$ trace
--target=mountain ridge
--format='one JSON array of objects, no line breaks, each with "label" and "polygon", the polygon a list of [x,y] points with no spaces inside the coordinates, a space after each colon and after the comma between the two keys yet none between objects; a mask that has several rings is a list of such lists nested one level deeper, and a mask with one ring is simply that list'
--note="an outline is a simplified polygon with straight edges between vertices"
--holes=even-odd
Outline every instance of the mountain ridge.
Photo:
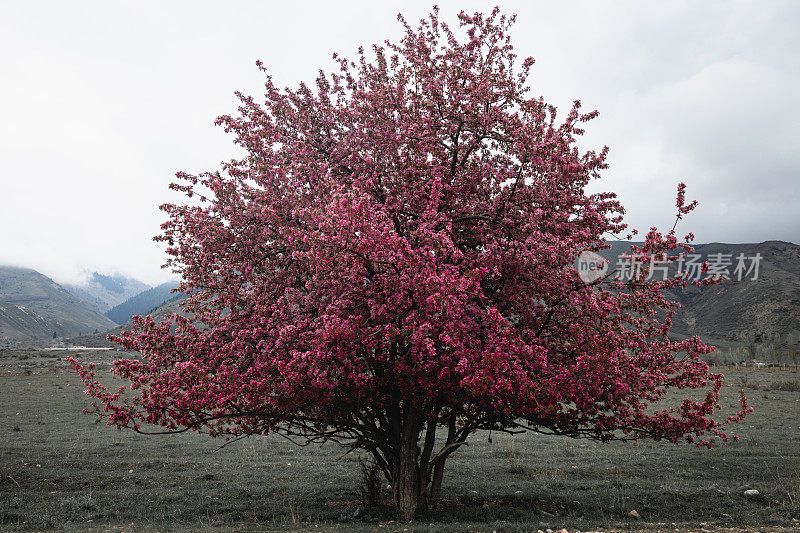
[{"label": "mountain ridge", "polygon": [[178,281],[173,282],[167,282],[139,293],[127,299],[104,313],[109,318],[118,324],[123,324],[129,321],[133,315],[140,315],[145,314],[157,308],[172,298],[172,290],[178,287]]},{"label": "mountain ridge", "polygon": [[106,312],[130,298],[153,287],[133,278],[119,274],[111,276],[99,273],[95,271],[83,284],[64,284],[64,288],[88,305],[101,313]]},{"label": "mountain ridge", "polygon": [[[685,289],[668,291],[668,295],[681,304],[681,309],[674,315],[674,330],[686,336],[699,335],[736,343],[769,338],[779,335],[800,336],[800,245],[785,241],[770,240],[759,243],[710,243],[693,245],[694,253],[700,256],[700,260],[715,260],[721,258],[716,254],[722,254],[722,259],[732,261],[727,267],[729,278],[718,284],[705,287],[690,286]],[[631,245],[641,245],[641,242],[611,242],[611,249],[597,252],[611,262],[612,270],[616,263],[614,259],[629,250]],[[754,279],[755,272],[745,273],[740,281],[736,273],[737,257],[741,254],[751,263],[758,262],[758,272]],[[669,271],[670,276],[674,275],[676,269],[674,265]],[[754,262],[757,253],[761,258]]]},{"label": "mountain ridge", "polygon": [[[728,271],[730,279],[716,285],[668,291],[668,296],[682,305],[673,318],[673,332],[680,337],[699,336],[710,343],[732,347],[754,342],[772,343],[776,337],[783,337],[782,343],[800,341],[800,245],[785,241],[772,240],[759,243],[709,243],[692,245],[703,261],[718,253],[729,260]],[[15,299],[13,291],[3,287],[4,274],[15,267],[0,267],[0,338],[44,342],[55,332],[62,336],[59,324],[67,337],[80,333],[89,334],[98,329],[98,342],[105,337],[106,332],[118,332],[129,328],[132,314],[152,314],[157,319],[170,312],[181,312],[181,301],[184,295],[178,293],[159,306],[157,300],[169,297],[168,289],[175,285],[167,283],[151,289],[154,299],[132,297],[131,307],[117,318],[125,321],[122,326],[97,312],[82,306],[74,307],[84,319],[66,329],[64,320],[76,314],[57,310],[59,301],[68,307],[77,305],[77,299],[62,288],[49,278],[29,269],[16,269],[40,276],[25,297]],[[734,268],[739,253],[749,258],[761,255],[757,279],[736,279]],[[639,243],[630,241],[608,241],[610,248],[599,252],[614,268],[620,255]],[[673,265],[667,275],[674,275],[676,269]],[[48,301],[53,295],[57,296],[55,303]]]},{"label": "mountain ridge", "polygon": [[27,344],[41,345],[55,338],[96,331],[104,331],[115,325],[112,321],[87,305],[60,285],[48,277],[34,270],[20,267],[0,266],[0,336],[0,343],[9,344],[29,343]]}]

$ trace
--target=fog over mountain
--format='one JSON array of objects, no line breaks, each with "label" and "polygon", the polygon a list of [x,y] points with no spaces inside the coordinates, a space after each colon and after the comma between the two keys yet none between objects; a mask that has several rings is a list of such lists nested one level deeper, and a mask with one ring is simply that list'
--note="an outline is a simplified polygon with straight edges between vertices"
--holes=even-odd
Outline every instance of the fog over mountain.
[{"label": "fog over mountain", "polygon": [[135,279],[120,275],[111,276],[93,272],[90,278],[83,284],[69,284],[64,287],[91,307],[102,313],[138,294],[150,288],[150,286]]}]

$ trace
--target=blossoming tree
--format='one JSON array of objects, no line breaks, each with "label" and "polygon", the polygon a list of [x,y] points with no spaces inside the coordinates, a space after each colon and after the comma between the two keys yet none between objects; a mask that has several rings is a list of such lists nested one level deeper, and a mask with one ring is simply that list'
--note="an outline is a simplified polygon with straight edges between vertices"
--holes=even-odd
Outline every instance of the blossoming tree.
[{"label": "blossoming tree", "polygon": [[[459,14],[464,38],[439,20],[436,10],[415,29],[405,23],[402,41],[375,47],[355,63],[336,56],[340,71],[319,76],[314,87],[279,90],[268,75],[264,103],[242,94],[239,114],[217,119],[247,153],[216,172],[196,176],[180,173],[174,187],[192,201],[162,206],[170,218],[162,226],[172,269],[182,275],[189,319],[176,315],[157,324],[151,317],[134,317],[134,329],[111,339],[142,354],[141,360],[115,360],[114,372],[132,384],[114,391],[96,381],[94,369],[74,363],[108,424],[140,431],[200,431],[227,438],[276,432],[311,442],[332,441],[370,453],[391,484],[396,510],[407,519],[427,510],[438,498],[447,460],[476,430],[533,431],[606,441],[649,438],[710,444],[714,437],[727,441],[723,423],[742,418],[748,409],[742,397],[742,411],[722,422],[713,420],[723,379],[698,358],[713,349],[696,338],[674,342],[667,335],[676,305],[662,295],[664,289],[688,284],[687,279],[647,280],[647,267],[625,282],[608,275],[586,284],[572,266],[580,252],[605,248],[604,235],[623,232],[622,209],[613,193],[587,194],[584,189],[605,167],[606,151],[581,153],[575,141],[595,112],[581,114],[578,101],[559,123],[554,106],[529,96],[526,82],[533,59],[518,62],[507,35],[513,19],[494,11],[488,16]],[[653,228],[636,252],[641,262],[681,247],[673,229],[663,235]],[[703,388],[704,399],[669,407],[658,403],[670,389]],[[684,202],[681,185],[677,203],[678,219],[695,206]]]}]

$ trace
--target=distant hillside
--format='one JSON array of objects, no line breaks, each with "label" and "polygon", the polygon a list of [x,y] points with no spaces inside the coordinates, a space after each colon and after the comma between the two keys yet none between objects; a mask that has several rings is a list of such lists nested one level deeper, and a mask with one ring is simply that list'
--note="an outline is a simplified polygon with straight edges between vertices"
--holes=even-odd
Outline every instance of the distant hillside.
[{"label": "distant hillside", "polygon": [[42,338],[48,335],[52,336],[53,330],[49,327],[50,323],[45,319],[31,311],[0,300],[0,345],[9,344],[15,344],[25,340],[30,340],[36,338]]},{"label": "distant hillside", "polygon": [[120,275],[110,276],[95,272],[84,284],[66,285],[65,288],[88,305],[102,313],[138,294],[149,289],[150,286],[135,279]]},{"label": "distant hillside", "polygon": [[168,282],[140,293],[130,298],[104,313],[109,318],[118,324],[123,324],[129,321],[133,315],[144,315],[157,308],[175,296],[170,291],[177,286],[177,282]]},{"label": "distant hillside", "polygon": [[[783,241],[769,241],[755,244],[733,244],[715,243],[694,245],[695,253],[700,255],[702,260],[711,260],[713,254],[732,254],[729,271],[733,279],[708,287],[691,287],[671,292],[671,297],[681,303],[682,307],[676,314],[674,321],[674,330],[684,336],[699,335],[704,338],[719,339],[724,341],[737,342],[755,338],[757,342],[778,335],[795,335],[800,332],[800,246]],[[754,255],[760,254],[758,278],[753,280],[753,272],[737,281],[734,272],[739,254],[744,254],[748,268]],[[610,250],[600,254],[611,260],[613,269],[620,254],[630,249],[630,243],[614,242]]]},{"label": "distant hillside", "polygon": [[31,269],[0,266],[0,340],[7,343],[42,344],[52,340],[54,334],[59,337],[105,331],[116,325],[111,320],[94,310],[49,278]]},{"label": "distant hillside", "polygon": [[[67,339],[68,343],[90,347],[110,347],[117,346],[105,339],[107,335],[118,335],[123,331],[131,329],[132,325],[129,319],[126,323],[117,326],[105,333],[89,335]],[[187,316],[182,307],[182,303],[187,295],[180,293],[175,295],[158,307],[139,314],[152,316],[156,322],[163,320],[169,314],[176,313],[180,315]]]},{"label": "distant hillside", "polygon": [[[769,241],[755,244],[733,244],[715,243],[695,245],[695,252],[703,260],[712,261],[713,254],[731,254],[728,271],[733,279],[707,287],[690,287],[684,290],[674,290],[668,295],[683,305],[674,318],[673,334],[677,337],[700,336],[703,340],[727,350],[738,349],[744,343],[755,342],[765,346],[776,341],[784,347],[800,340],[800,246],[788,242]],[[735,279],[736,257],[743,253],[749,267],[757,253],[761,256],[757,279],[752,279],[753,272],[743,275],[741,282]],[[611,242],[611,249],[600,253],[611,262],[611,269],[616,267],[618,258],[635,243],[625,242]],[[182,312],[180,299],[184,295],[178,295],[178,299],[174,299],[154,311],[146,310],[139,314],[153,314],[157,321],[169,312]],[[113,330],[120,331],[130,328],[126,324]],[[671,276],[675,271],[674,265],[667,274]]]}]

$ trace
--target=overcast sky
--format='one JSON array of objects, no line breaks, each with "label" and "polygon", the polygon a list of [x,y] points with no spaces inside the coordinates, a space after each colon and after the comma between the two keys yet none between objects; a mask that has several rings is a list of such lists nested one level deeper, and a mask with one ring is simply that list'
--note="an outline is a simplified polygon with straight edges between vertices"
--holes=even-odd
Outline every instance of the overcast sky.
[{"label": "overcast sky", "polygon": [[[237,154],[230,137],[212,123],[215,116],[236,111],[235,90],[261,96],[263,79],[254,62],[262,59],[281,87],[313,80],[319,68],[333,71],[332,51],[354,58],[357,47],[400,37],[399,11],[413,24],[430,11],[431,2],[0,2],[0,263],[32,267],[62,282],[78,282],[86,272],[125,273],[154,285],[173,276],[159,268],[164,259],[162,248],[151,241],[164,217],[157,205],[177,199],[166,188],[177,170],[196,172],[219,169],[219,163]],[[534,92],[565,111],[572,99],[581,98],[585,110],[599,109],[600,117],[588,125],[584,147],[610,146],[610,167],[592,189],[618,191],[628,212],[627,222],[641,230],[671,227],[676,184],[683,179],[700,206],[680,227],[697,235],[696,242],[759,242],[773,239],[800,242],[800,181],[797,176],[800,141],[800,2],[569,2],[506,2],[499,2],[504,12],[519,14],[512,35],[517,54],[536,58],[531,83]],[[458,11],[490,10],[491,3],[439,2],[442,19],[453,24]]]}]

